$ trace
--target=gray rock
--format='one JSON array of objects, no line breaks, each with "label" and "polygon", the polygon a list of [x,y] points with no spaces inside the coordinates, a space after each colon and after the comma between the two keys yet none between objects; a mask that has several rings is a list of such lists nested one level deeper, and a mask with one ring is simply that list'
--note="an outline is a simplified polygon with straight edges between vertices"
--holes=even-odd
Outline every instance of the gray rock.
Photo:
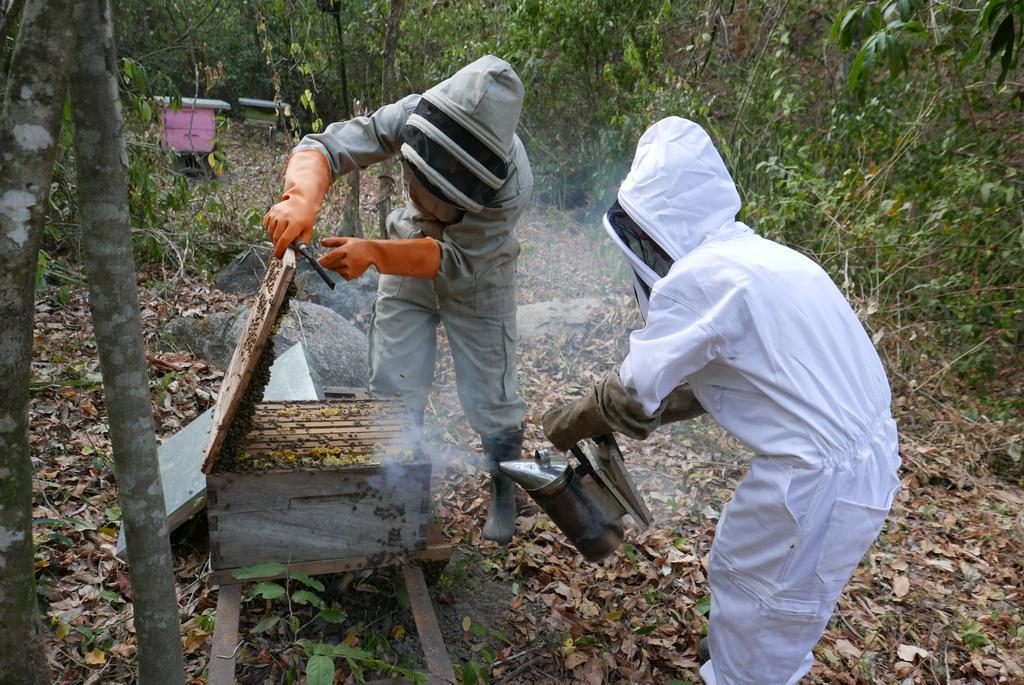
[{"label": "gray rock", "polygon": [[587,332],[595,316],[606,309],[607,305],[597,298],[578,298],[580,299],[558,300],[522,305],[518,307],[517,316],[518,335],[520,340],[532,340],[546,336]]},{"label": "gray rock", "polygon": [[[347,281],[332,273],[336,288],[331,289],[321,278],[309,262],[300,256],[297,261],[295,281],[298,291],[296,299],[309,301],[327,307],[349,320],[354,320],[357,313],[369,309],[375,297],[379,278],[373,268],[354,281]],[[248,248],[235,257],[216,277],[216,287],[222,291],[249,294],[255,294],[264,277],[267,262],[272,256],[271,246],[262,244]]]},{"label": "gray rock", "polygon": [[[298,342],[302,342],[318,379],[323,386],[344,386],[365,387],[369,381],[367,336],[344,318],[328,308],[309,302],[291,300],[288,311],[279,324],[274,347],[280,354]],[[231,312],[216,313],[204,319],[188,318],[175,319],[168,324],[161,337],[164,344],[175,351],[189,351],[217,366],[226,369],[251,310],[250,306],[242,306]]]},{"label": "gray rock", "polygon": [[[281,320],[275,342],[283,350],[298,342],[302,342],[318,377],[323,386],[344,386],[367,387],[369,377],[367,336],[344,317],[325,307],[311,302],[292,300],[288,314]],[[242,334],[240,325],[234,336],[235,341]]]},{"label": "gray rock", "polygon": [[300,268],[300,272],[295,278],[295,283],[298,289],[297,297],[326,307],[339,314],[350,321],[355,319],[357,313],[368,310],[375,299],[379,277],[373,268],[360,277],[352,281],[347,281],[332,273],[336,286],[332,290],[313,269],[307,265],[306,271]]},{"label": "gray rock", "polygon": [[226,292],[248,293],[253,294],[257,291],[266,271],[266,264],[273,254],[270,246],[260,244],[247,249],[242,252],[218,274],[215,282],[217,289]]},{"label": "gray rock", "polygon": [[216,312],[204,318],[182,317],[170,321],[162,331],[160,337],[164,346],[175,351],[188,351],[209,362],[225,369],[233,352],[238,337],[230,336],[233,329],[241,330],[250,313],[250,307],[242,306],[230,312]]}]

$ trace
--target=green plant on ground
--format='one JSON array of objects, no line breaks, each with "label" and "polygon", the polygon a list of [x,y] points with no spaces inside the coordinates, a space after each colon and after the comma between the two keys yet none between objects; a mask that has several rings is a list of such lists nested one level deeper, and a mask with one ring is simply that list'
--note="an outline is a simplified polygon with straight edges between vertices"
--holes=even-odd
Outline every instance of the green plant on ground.
[{"label": "green plant on ground", "polygon": [[[329,685],[334,682],[336,666],[335,659],[341,659],[358,682],[364,682],[368,671],[383,671],[389,675],[397,674],[417,682],[425,682],[426,674],[388,662],[378,656],[377,640],[363,640],[368,649],[357,648],[346,642],[332,644],[325,642],[323,632],[315,639],[304,636],[314,631],[317,625],[341,625],[347,621],[348,615],[337,606],[328,606],[320,594],[325,592],[325,587],[321,581],[302,572],[293,572],[287,575],[283,584],[275,581],[259,581],[248,589],[243,599],[246,603],[259,599],[267,601],[268,614],[251,629],[250,635],[260,635],[275,630],[280,631],[280,639],[290,644],[300,647],[307,658],[305,672],[307,685]],[[285,569],[281,564],[268,563],[249,566],[233,572],[235,579],[241,581],[284,575]],[[281,613],[270,613],[275,601],[285,604]]]}]

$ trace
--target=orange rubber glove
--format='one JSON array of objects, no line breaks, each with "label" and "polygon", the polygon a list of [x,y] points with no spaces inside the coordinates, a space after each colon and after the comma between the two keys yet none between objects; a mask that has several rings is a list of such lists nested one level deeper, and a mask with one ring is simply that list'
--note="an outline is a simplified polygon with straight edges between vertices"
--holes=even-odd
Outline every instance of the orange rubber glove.
[{"label": "orange rubber glove", "polygon": [[330,167],[323,155],[315,150],[301,150],[289,158],[285,174],[285,184],[282,201],[272,206],[263,218],[263,225],[275,247],[274,256],[281,259],[288,246],[297,241],[312,243],[313,224],[331,181]]},{"label": "orange rubber glove", "polygon": [[372,264],[382,274],[409,276],[432,279],[437,276],[440,265],[440,246],[436,240],[429,238],[398,240],[370,240],[347,237],[329,237],[322,240],[322,245],[335,248],[318,260],[321,265],[339,274],[348,281],[361,276]]}]

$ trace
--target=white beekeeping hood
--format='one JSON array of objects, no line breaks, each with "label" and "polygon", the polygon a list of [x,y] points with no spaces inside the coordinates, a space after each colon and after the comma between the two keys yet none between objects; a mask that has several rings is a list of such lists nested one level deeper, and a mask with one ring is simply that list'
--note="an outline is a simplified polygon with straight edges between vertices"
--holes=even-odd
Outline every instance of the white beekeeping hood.
[{"label": "white beekeeping hood", "polygon": [[[706,131],[695,123],[679,117],[668,117],[651,126],[640,139],[631,169],[618,192],[618,203],[645,233],[674,260],[679,260],[711,236],[736,227],[735,218],[741,207],[740,199],[731,176]],[[618,235],[606,216],[603,224],[609,234],[623,252],[633,269],[635,278],[647,287],[636,284],[638,300],[645,317],[647,308],[646,292],[662,277],[639,258]]]}]

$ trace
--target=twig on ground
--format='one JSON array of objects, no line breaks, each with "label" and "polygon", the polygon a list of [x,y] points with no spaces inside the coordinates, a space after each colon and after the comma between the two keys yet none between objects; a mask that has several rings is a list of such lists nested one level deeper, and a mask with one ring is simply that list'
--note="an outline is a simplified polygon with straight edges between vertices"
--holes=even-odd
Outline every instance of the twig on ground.
[{"label": "twig on ground", "polygon": [[[499,677],[495,682],[517,682],[514,679],[526,670],[534,667],[534,664],[544,658],[544,655],[539,655],[534,657],[510,672]],[[556,682],[552,680],[551,682]]]}]

